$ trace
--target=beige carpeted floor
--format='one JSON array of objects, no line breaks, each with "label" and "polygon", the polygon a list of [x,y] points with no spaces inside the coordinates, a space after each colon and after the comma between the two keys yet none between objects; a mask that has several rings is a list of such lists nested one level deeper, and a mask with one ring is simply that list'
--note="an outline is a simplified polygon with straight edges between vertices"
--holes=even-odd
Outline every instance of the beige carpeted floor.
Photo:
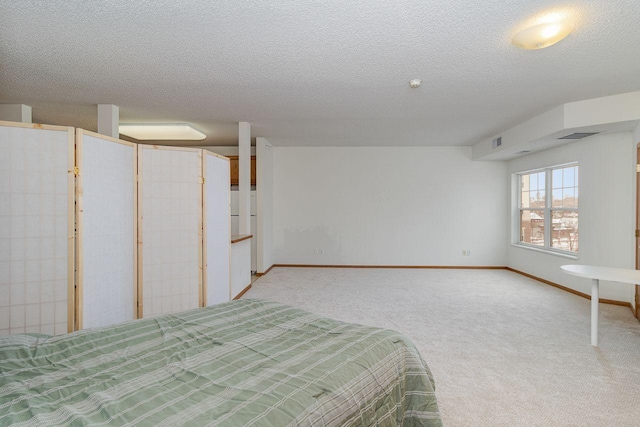
[{"label": "beige carpeted floor", "polygon": [[600,344],[598,348],[590,346],[590,301],[505,270],[452,270],[276,268],[258,280],[244,297],[274,300],[302,308],[327,317],[397,330],[411,338],[433,371],[440,410],[446,426],[640,426],[640,323],[633,317],[630,308],[600,304]]}]

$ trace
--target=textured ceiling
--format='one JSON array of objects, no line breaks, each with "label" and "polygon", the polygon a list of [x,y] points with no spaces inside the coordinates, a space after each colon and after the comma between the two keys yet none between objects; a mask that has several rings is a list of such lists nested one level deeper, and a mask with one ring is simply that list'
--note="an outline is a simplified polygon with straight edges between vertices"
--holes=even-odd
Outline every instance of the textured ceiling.
[{"label": "textured ceiling", "polygon": [[[251,122],[253,136],[265,137],[275,145],[471,145],[562,103],[626,92],[640,90],[640,0],[576,0],[571,2],[520,0],[378,0],[220,0],[75,0],[0,0],[0,102],[32,105],[34,122],[70,125],[96,130],[96,103],[119,105],[121,122],[190,122],[209,136],[202,145],[237,145],[237,121]],[[565,40],[543,51],[522,51],[509,44],[513,34],[550,11],[569,16],[576,30]],[[424,84],[417,90],[408,88],[410,78],[421,78]]]}]

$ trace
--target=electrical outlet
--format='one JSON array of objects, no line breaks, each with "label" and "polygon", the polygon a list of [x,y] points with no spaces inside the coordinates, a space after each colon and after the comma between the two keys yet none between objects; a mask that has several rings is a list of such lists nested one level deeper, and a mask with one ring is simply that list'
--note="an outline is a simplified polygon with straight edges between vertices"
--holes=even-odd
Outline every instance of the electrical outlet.
[{"label": "electrical outlet", "polygon": [[463,250],[462,252],[462,256],[471,256],[471,254],[470,250]]}]

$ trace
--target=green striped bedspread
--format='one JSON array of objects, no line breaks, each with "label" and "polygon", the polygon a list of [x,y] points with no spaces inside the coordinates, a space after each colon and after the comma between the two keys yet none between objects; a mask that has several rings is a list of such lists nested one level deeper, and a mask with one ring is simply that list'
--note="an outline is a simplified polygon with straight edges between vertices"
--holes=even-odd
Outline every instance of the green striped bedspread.
[{"label": "green striped bedspread", "polygon": [[52,337],[39,337],[20,335],[0,337],[0,425],[35,426],[71,425],[200,426],[208,425],[229,426],[441,426],[431,373],[413,344],[405,337],[392,331],[335,321],[277,303],[255,300],[240,300],[215,306]]}]

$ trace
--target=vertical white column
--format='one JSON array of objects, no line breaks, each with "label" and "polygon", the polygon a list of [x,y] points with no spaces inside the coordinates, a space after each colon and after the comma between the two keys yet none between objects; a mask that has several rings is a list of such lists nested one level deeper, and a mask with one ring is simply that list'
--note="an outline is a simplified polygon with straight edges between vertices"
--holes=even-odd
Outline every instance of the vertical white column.
[{"label": "vertical white column", "polygon": [[0,120],[27,123],[32,123],[32,107],[22,104],[0,104]]},{"label": "vertical white column", "polygon": [[98,133],[115,138],[119,138],[119,107],[111,104],[98,104]]},{"label": "vertical white column", "polygon": [[256,138],[256,156],[257,166],[256,174],[257,184],[256,188],[257,200],[257,230],[255,230],[257,242],[257,260],[256,264],[257,272],[263,273],[269,269],[273,264],[273,230],[273,149],[266,139],[262,138]]},{"label": "vertical white column", "polygon": [[246,122],[239,122],[239,212],[239,234],[251,234],[250,207],[250,189],[251,155],[250,146],[251,140],[250,127],[250,123]]}]

